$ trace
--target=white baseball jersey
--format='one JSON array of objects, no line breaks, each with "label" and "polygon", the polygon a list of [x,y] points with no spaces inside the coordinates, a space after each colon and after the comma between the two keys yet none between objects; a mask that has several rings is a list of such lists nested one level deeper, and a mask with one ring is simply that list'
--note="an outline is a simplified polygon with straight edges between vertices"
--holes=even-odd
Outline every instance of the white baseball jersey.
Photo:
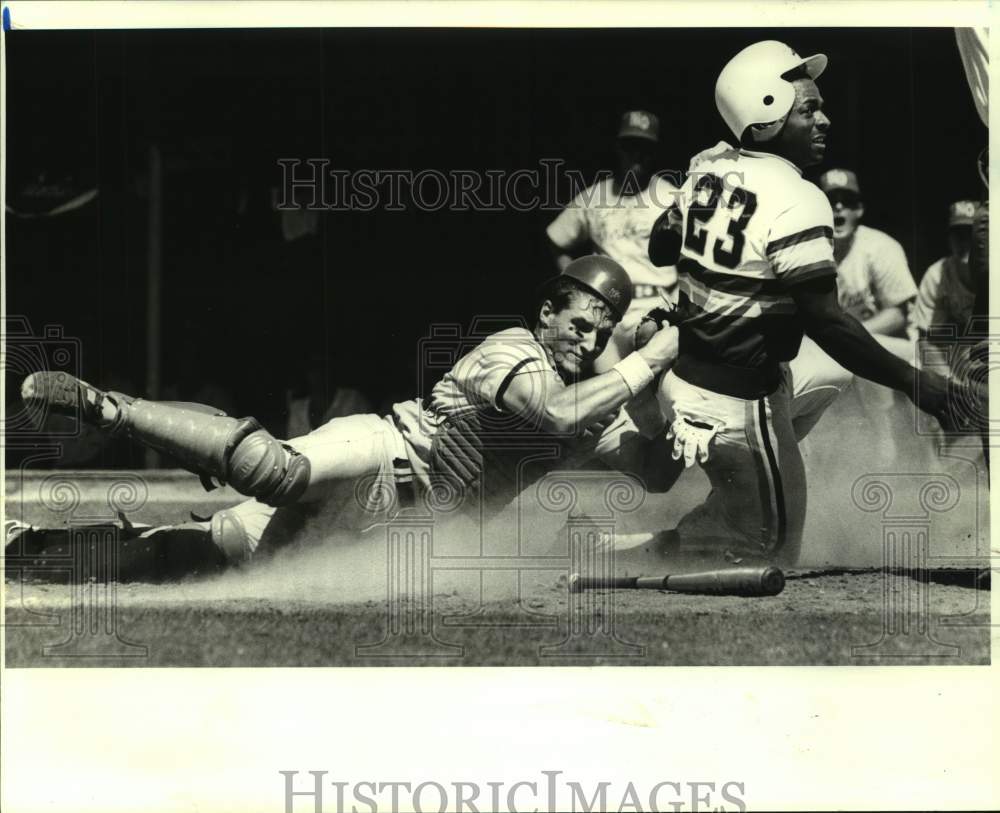
[{"label": "white baseball jersey", "polygon": [[[522,422],[503,408],[503,395],[515,376],[530,376],[535,397],[532,402],[540,408],[551,394],[566,387],[544,349],[532,332],[524,328],[511,328],[491,335],[459,360],[434,387],[429,397],[395,404],[392,410],[396,424],[402,434],[414,473],[427,483],[433,439],[441,425],[448,418],[471,420],[474,425],[494,426],[500,428],[505,436],[516,435],[523,422],[530,434],[535,422],[528,418]],[[592,455],[597,438],[573,439],[573,458]],[[569,461],[564,457],[553,461],[566,466]]]},{"label": "white baseball jersey", "polygon": [[682,191],[679,209],[683,218],[681,258],[678,263],[681,294],[680,354],[674,368],[661,379],[656,396],[662,410],[675,423],[707,421],[718,426],[704,469],[713,488],[707,500],[677,523],[682,546],[720,548],[760,555],[797,557],[805,518],[805,472],[794,429],[793,381],[789,361],[797,355],[804,331],[791,293],[796,285],[836,277],[832,239],[832,212],[825,194],[802,178],[799,168],[776,155],[727,148],[694,164]]},{"label": "white baseball jersey", "polygon": [[676,283],[677,275],[674,266],[656,267],[650,262],[648,254],[649,237],[655,220],[675,201],[676,187],[664,178],[654,177],[647,188],[635,196],[625,196],[614,192],[612,178],[602,180],[579,193],[546,229],[549,239],[560,248],[571,252],[589,240],[597,252],[610,257],[622,265],[635,285],[644,285],[670,287]]},{"label": "white baseball jersey", "polygon": [[917,300],[913,312],[912,324],[917,330],[927,332],[932,327],[950,326],[954,328],[954,336],[961,336],[965,334],[967,324],[972,315],[976,292],[963,283],[957,261],[950,256],[940,259],[929,267],[921,280]]},{"label": "white baseball jersey", "polygon": [[[699,162],[682,188],[678,207],[683,217],[681,258],[678,264],[682,306],[693,315],[681,326],[681,357],[674,371],[686,378],[684,356],[719,365],[771,371],[776,376],[778,363],[795,358],[803,333],[789,289],[796,284],[836,275],[832,243],[832,212],[826,197],[815,185],[803,179],[797,166],[775,155],[732,148]],[[709,382],[690,381],[713,390]]]},{"label": "white baseball jersey", "polygon": [[[838,288],[838,299],[843,310],[861,321],[868,319],[886,308],[900,305],[914,299],[917,294],[917,288],[909,269],[906,257],[902,247],[896,240],[879,230],[860,225],[852,236],[844,254],[837,264]],[[840,253],[839,247],[835,253]]]}]

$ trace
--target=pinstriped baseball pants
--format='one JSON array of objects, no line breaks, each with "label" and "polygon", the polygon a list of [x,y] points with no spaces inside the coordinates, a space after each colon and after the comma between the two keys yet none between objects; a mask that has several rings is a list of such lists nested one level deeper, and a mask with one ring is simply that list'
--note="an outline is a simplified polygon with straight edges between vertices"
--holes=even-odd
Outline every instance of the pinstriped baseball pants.
[{"label": "pinstriped baseball pants", "polygon": [[731,551],[738,555],[762,556],[780,562],[794,562],[800,551],[806,508],[805,470],[793,426],[792,389],[791,373],[785,364],[782,383],[774,394],[753,401],[723,395],[692,385],[671,372],[663,377],[658,393],[660,405],[671,421],[675,416],[719,422],[724,424],[711,443],[709,459],[702,465],[713,489],[706,501],[685,516],[678,525],[683,550]]}]

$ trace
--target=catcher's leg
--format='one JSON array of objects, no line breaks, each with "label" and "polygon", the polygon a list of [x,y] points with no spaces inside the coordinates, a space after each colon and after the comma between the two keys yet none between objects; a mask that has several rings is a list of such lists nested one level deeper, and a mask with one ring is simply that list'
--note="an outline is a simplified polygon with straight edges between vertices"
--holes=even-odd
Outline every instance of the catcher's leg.
[{"label": "catcher's leg", "polygon": [[263,551],[272,552],[293,542],[312,517],[321,510],[325,521],[328,517],[334,521],[324,525],[324,530],[345,529],[344,512],[338,510],[354,498],[353,482],[341,489],[340,499],[336,497],[320,505],[302,502],[278,508],[253,499],[247,500],[233,507],[216,512],[208,521],[186,523],[181,526],[159,527],[145,533],[200,533],[223,554],[227,563],[231,565],[245,564]]},{"label": "catcher's leg", "polygon": [[276,508],[253,499],[217,513],[211,519],[211,538],[232,563],[246,561],[261,547],[271,549],[287,544],[314,518],[325,534],[334,531],[359,531],[385,520],[394,514],[398,506],[398,483],[408,481],[412,475],[401,436],[391,421],[372,415],[355,415],[332,420],[309,434],[289,441],[289,445],[311,460],[311,483],[298,505]]},{"label": "catcher's leg", "polygon": [[204,564],[206,556],[194,557],[192,552],[213,548],[229,566],[243,564],[250,560],[259,548],[275,549],[288,543],[301,528],[306,516],[307,506],[298,505],[275,508],[251,499],[232,508],[219,511],[208,521],[194,521],[151,528],[138,533],[137,540],[162,543],[166,561],[173,562],[175,570],[187,561],[189,569],[193,558],[197,558],[193,565]]},{"label": "catcher's leg", "polygon": [[306,435],[289,440],[288,444],[311,461],[311,477],[303,499],[343,505],[345,526],[371,523],[357,512],[368,513],[378,510],[380,499],[377,492],[388,486],[394,499],[395,488],[394,471],[403,468],[409,470],[407,454],[401,435],[391,420],[371,414],[362,414],[335,418]]},{"label": "catcher's leg", "polygon": [[274,438],[252,418],[234,419],[202,405],[184,405],[135,399],[113,392],[104,392],[65,373],[39,372],[29,376],[22,385],[22,397],[25,402],[57,413],[73,415],[115,434],[125,434],[147,446],[170,455],[196,473],[213,477],[230,484],[239,492],[275,506],[292,504],[304,494],[310,482],[310,460],[290,446]]},{"label": "catcher's leg", "polygon": [[260,547],[272,550],[288,544],[302,528],[307,517],[303,506],[297,505],[278,508],[264,504],[256,500],[248,500],[232,508],[222,510],[213,515],[207,527],[213,542],[224,554],[229,563],[238,564],[249,561]]}]

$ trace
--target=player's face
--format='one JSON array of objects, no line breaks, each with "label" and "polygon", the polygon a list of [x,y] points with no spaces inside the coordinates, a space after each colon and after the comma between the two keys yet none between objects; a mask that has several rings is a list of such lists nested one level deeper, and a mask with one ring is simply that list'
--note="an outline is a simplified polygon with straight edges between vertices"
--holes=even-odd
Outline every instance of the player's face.
[{"label": "player's face", "polygon": [[800,168],[805,168],[819,163],[825,155],[827,132],[831,124],[830,120],[822,110],[823,101],[816,84],[812,79],[805,78],[794,80],[795,100],[783,128],[775,140],[776,151]]},{"label": "player's face", "polygon": [[646,187],[651,179],[655,158],[655,145],[651,140],[640,138],[622,138],[617,140],[616,151],[618,163],[618,173],[617,177],[620,184],[624,182],[630,175],[638,187],[635,191],[640,191]]},{"label": "player's face", "polygon": [[544,329],[542,340],[550,352],[559,373],[564,379],[574,380],[591,367],[594,360],[604,351],[617,320],[604,302],[594,296],[581,292],[574,292],[568,304],[561,311],[554,311],[548,300],[543,304],[539,322]]},{"label": "player's face", "polygon": [[949,244],[952,256],[964,263],[967,263],[969,258],[972,240],[972,226],[955,225],[949,229]]},{"label": "player's face", "polygon": [[833,190],[827,194],[833,211],[834,239],[839,240],[850,238],[856,230],[863,216],[864,208],[858,195],[848,190]]}]

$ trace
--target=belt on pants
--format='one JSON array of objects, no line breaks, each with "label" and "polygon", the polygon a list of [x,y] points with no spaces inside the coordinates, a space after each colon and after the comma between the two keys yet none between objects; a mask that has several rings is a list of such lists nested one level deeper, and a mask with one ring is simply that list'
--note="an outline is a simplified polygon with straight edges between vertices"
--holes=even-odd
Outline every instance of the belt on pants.
[{"label": "belt on pants", "polygon": [[408,459],[404,458],[393,458],[393,473],[397,496],[397,504],[399,509],[410,509],[416,506],[416,494],[412,468]]}]

